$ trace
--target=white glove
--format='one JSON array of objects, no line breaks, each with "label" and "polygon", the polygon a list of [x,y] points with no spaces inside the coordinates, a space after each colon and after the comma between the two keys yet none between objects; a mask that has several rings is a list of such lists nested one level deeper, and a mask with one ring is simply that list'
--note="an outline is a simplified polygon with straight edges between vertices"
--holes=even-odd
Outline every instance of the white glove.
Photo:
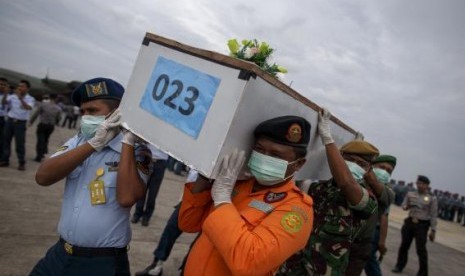
[{"label": "white glove", "polygon": [[318,122],[318,128],[320,137],[322,141],[323,145],[334,143],[334,141],[331,135],[329,124],[330,124],[330,120],[331,114],[328,109],[324,108],[321,109],[319,113]]},{"label": "white glove", "polygon": [[364,139],[364,135],[360,132],[356,132],[356,135],[354,140],[359,140],[363,141]]},{"label": "white glove", "polygon": [[111,141],[120,131],[119,125],[120,125],[121,114],[118,108],[97,128],[95,135],[87,142],[97,151],[101,151],[109,141]]},{"label": "white glove", "polygon": [[212,187],[211,194],[215,207],[222,203],[231,203],[231,194],[241,168],[245,160],[245,152],[235,149],[231,154],[224,156],[219,174],[214,182]]},{"label": "white glove", "polygon": [[134,147],[135,143],[137,140],[137,136],[134,135],[129,129],[129,127],[127,123],[126,122],[122,122],[121,125],[123,133],[123,138],[122,142],[131,146]]},{"label": "white glove", "polygon": [[134,147],[135,141],[136,141],[136,137],[132,132],[128,130],[124,130],[123,133],[123,138],[122,143],[124,143],[133,147]]}]

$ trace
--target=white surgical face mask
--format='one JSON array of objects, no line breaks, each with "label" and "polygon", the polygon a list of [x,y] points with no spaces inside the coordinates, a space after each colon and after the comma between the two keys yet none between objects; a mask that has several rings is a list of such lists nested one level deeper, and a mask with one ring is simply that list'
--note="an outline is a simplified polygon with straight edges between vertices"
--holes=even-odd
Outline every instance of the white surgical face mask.
[{"label": "white surgical face mask", "polygon": [[365,176],[366,171],[360,166],[357,163],[345,160],[345,162],[352,174],[352,175],[357,182],[361,182],[363,179],[364,174]]},{"label": "white surgical face mask", "polygon": [[105,116],[83,115],[81,118],[81,133],[85,138],[87,140],[91,139],[94,136],[98,126],[102,124],[105,120]]},{"label": "white surgical face mask", "polygon": [[272,186],[282,182],[292,177],[293,174],[286,177],[285,176],[288,166],[289,165],[297,161],[289,162],[285,160],[273,157],[253,151],[249,160],[248,165],[250,171],[260,185],[267,186]]},{"label": "white surgical face mask", "polygon": [[378,168],[373,168],[373,172],[374,172],[376,176],[378,181],[386,185],[387,184],[389,183],[390,179],[390,175],[386,170]]}]

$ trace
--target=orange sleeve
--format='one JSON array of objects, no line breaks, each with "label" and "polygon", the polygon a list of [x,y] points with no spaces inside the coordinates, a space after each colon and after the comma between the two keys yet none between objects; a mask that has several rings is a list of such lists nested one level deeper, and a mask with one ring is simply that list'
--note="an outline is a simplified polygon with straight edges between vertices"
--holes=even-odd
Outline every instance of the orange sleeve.
[{"label": "orange sleeve", "polygon": [[184,232],[192,233],[199,232],[201,229],[203,222],[210,211],[212,205],[212,201],[210,191],[206,191],[196,194],[192,194],[191,190],[192,186],[192,183],[186,183],[184,189],[178,220],[178,224],[180,229]]},{"label": "orange sleeve", "polygon": [[[261,223],[254,228],[249,230],[246,223],[233,204],[226,204],[213,211],[206,219],[203,225],[203,232],[210,240],[223,258],[233,275],[263,275],[275,270],[293,254],[305,247],[309,238],[311,232],[313,221],[313,210],[310,204],[304,204],[299,198],[298,202],[290,202],[278,207],[262,220]],[[300,211],[293,211],[296,207]]]}]

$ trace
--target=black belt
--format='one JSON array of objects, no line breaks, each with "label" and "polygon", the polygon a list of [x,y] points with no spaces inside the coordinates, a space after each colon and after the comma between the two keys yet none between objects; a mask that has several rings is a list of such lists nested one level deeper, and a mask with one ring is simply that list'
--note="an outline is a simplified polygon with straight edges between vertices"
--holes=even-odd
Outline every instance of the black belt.
[{"label": "black belt", "polygon": [[96,248],[80,247],[71,245],[62,238],[60,238],[60,242],[68,255],[80,257],[96,257],[111,256],[115,256],[127,253],[129,247],[119,248],[108,247]]},{"label": "black belt", "polygon": [[420,223],[430,223],[430,220],[422,220],[411,217],[408,217],[409,220],[415,224]]},{"label": "black belt", "polygon": [[168,160],[160,159],[152,159],[152,162],[155,163],[164,163]]},{"label": "black belt", "polygon": [[9,117],[8,118],[7,120],[12,122],[15,123],[25,123],[28,121],[26,120],[21,120]]}]

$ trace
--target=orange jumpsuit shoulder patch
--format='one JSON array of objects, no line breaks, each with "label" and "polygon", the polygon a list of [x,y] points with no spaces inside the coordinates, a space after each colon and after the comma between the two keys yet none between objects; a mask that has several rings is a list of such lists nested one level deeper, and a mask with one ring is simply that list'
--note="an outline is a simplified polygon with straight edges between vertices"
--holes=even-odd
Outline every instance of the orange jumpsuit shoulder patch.
[{"label": "orange jumpsuit shoulder patch", "polygon": [[291,233],[296,233],[300,231],[303,225],[303,220],[300,214],[296,212],[292,211],[287,213],[282,217],[281,222],[282,227],[288,232]]}]

